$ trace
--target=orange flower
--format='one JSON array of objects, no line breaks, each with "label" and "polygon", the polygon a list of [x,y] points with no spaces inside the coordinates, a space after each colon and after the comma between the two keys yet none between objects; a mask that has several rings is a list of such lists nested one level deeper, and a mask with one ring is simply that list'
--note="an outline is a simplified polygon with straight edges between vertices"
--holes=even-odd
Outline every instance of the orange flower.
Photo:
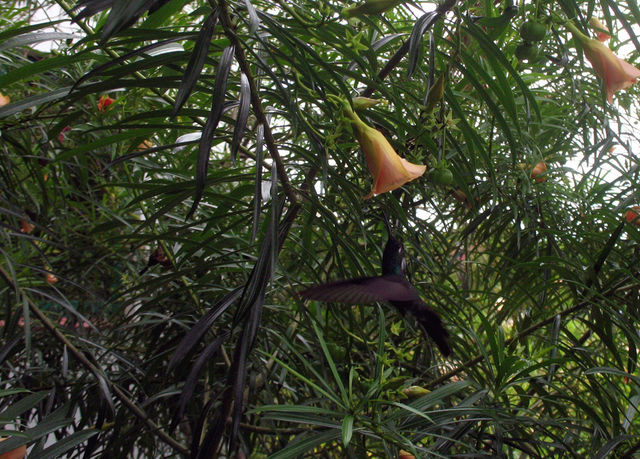
[{"label": "orange flower", "polygon": [[545,163],[541,161],[540,162],[536,164],[531,173],[531,178],[535,180],[535,182],[540,183],[545,182],[546,180],[545,173],[547,169],[547,167]]},{"label": "orange flower", "polygon": [[640,206],[633,206],[631,209],[626,211],[625,214],[625,219],[628,223],[632,223],[636,226],[640,227]]},{"label": "orange flower", "polygon": [[398,459],[415,459],[415,456],[412,454],[404,450],[400,450],[398,454]]},{"label": "orange flower", "polygon": [[45,278],[47,283],[52,284],[54,284],[58,282],[59,280],[53,273],[47,272]]},{"label": "orange flower", "polygon": [[1,92],[0,94],[0,107],[7,105],[10,103],[10,99],[9,96],[3,95]]},{"label": "orange flower", "polygon": [[363,122],[354,112],[348,109],[347,114],[352,122],[357,139],[364,154],[374,182],[372,191],[363,199],[369,199],[375,195],[394,190],[424,174],[427,166],[413,164],[398,155],[382,133]]},{"label": "orange flower", "polygon": [[598,19],[593,17],[589,20],[589,24],[596,34],[597,39],[602,42],[608,41],[611,37],[608,32],[609,32],[608,28]]},{"label": "orange flower", "polygon": [[97,109],[102,112],[106,111],[109,106],[116,100],[108,96],[101,96],[99,99]]},{"label": "orange flower", "polygon": [[21,227],[20,232],[26,234],[31,234],[35,228],[35,224],[30,223],[23,219],[21,219],[20,222]]},{"label": "orange flower", "polygon": [[613,94],[619,90],[628,88],[637,82],[637,78],[640,77],[640,70],[616,56],[610,49],[599,41],[588,37],[578,30],[574,24],[569,22],[565,25],[572,33],[577,42],[581,44],[587,57],[591,63],[596,73],[603,79],[605,86],[609,103],[612,102]]},{"label": "orange flower", "polygon": [[151,140],[147,139],[146,139],[137,146],[135,151],[137,152],[146,150],[154,147],[154,143]]}]

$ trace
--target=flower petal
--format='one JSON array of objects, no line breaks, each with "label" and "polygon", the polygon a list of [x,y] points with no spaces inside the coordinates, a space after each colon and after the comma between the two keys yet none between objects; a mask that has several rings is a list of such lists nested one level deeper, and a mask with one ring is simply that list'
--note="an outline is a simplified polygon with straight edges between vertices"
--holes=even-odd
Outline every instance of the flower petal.
[{"label": "flower petal", "polygon": [[367,199],[374,195],[379,194],[396,189],[408,182],[424,174],[426,170],[426,166],[413,164],[402,158],[398,155],[383,134],[363,122],[358,120],[355,125],[356,133],[359,143],[367,161],[368,167],[372,175],[374,184],[371,193],[364,198]]}]

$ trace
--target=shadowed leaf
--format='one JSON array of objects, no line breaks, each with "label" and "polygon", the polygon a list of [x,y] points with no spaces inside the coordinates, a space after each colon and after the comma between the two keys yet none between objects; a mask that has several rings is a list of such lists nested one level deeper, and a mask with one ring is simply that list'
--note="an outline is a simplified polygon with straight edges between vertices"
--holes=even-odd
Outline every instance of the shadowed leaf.
[{"label": "shadowed leaf", "polygon": [[232,161],[235,167],[237,160],[237,152],[243,137],[249,115],[251,92],[249,82],[245,74],[241,73],[241,80],[239,104],[239,108],[237,114],[231,146],[231,155]]},{"label": "shadowed leaf", "polygon": [[211,110],[208,118],[203,130],[199,146],[196,168],[196,176],[195,191],[192,206],[185,219],[188,220],[194,213],[203,195],[206,181],[210,152],[214,134],[223,112],[225,94],[226,90],[227,80],[233,59],[234,46],[230,46],[225,48],[221,56],[217,71]]},{"label": "shadowed leaf", "polygon": [[[206,60],[211,41],[218,19],[218,11],[216,10],[207,17],[198,36],[188,64],[184,73],[183,79],[178,89],[173,109],[173,117],[177,114],[187,100],[200,76]],[[221,72],[219,67],[218,72]]]}]

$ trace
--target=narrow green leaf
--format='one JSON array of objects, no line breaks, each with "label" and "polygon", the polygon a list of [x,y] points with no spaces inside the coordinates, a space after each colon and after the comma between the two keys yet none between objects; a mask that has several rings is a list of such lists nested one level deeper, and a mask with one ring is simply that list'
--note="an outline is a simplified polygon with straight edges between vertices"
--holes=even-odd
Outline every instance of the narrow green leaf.
[{"label": "narrow green leaf", "polygon": [[241,72],[241,82],[240,91],[239,106],[236,118],[233,136],[231,144],[231,156],[234,167],[237,161],[237,152],[244,133],[249,115],[250,102],[251,94],[249,82],[245,74]]},{"label": "narrow green leaf", "polygon": [[253,205],[253,214],[251,238],[251,242],[255,241],[258,229],[260,217],[260,213],[262,202],[262,194],[263,156],[264,134],[264,126],[261,122],[257,127],[256,132],[256,142],[255,146],[256,166]]},{"label": "narrow green leaf", "polygon": [[424,33],[432,26],[439,17],[439,15],[435,12],[430,12],[421,16],[416,22],[412,30],[409,40],[408,72],[407,77],[410,78],[415,70],[417,64]]},{"label": "narrow green leaf", "polygon": [[9,40],[10,38],[18,36],[27,34],[27,33],[45,28],[49,28],[66,21],[62,20],[58,20],[56,21],[46,22],[25,26],[10,28],[4,31],[0,32],[0,42],[5,42],[5,40]]},{"label": "narrow green leaf", "polygon": [[344,419],[342,425],[342,441],[344,446],[347,447],[351,440],[353,432],[353,427],[354,419],[353,415],[347,415]]},{"label": "narrow green leaf", "polygon": [[245,5],[249,16],[249,32],[251,35],[255,34],[258,29],[260,25],[260,20],[258,16],[257,12],[255,8],[251,2],[251,0],[244,0]]},{"label": "narrow green leaf", "polygon": [[227,80],[233,59],[234,50],[234,46],[229,46],[224,50],[220,59],[215,85],[211,111],[204,128],[200,142],[196,167],[196,181],[194,197],[192,206],[186,217],[187,221],[193,215],[202,197],[206,183],[210,150],[214,134],[223,112],[224,102]]},{"label": "narrow green leaf", "polygon": [[[206,60],[213,33],[217,24],[218,14],[217,9],[207,17],[198,36],[193,50],[175,99],[173,110],[174,117],[178,113],[188,98],[200,76]],[[218,70],[220,74],[220,67]]]},{"label": "narrow green leaf", "polygon": [[140,29],[147,29],[151,30],[156,29],[167,22],[171,17],[184,8],[184,5],[188,3],[188,0],[169,0],[159,8],[152,8],[149,15],[140,25]]},{"label": "narrow green leaf", "polygon": [[275,454],[269,456],[269,459],[293,459],[301,457],[307,452],[316,446],[332,441],[336,440],[340,438],[340,430],[329,430],[324,432],[300,435],[296,438],[284,448]]},{"label": "narrow green leaf", "polygon": [[0,119],[19,113],[28,109],[34,107],[50,102],[65,98],[69,93],[71,87],[67,87],[58,89],[45,93],[25,98],[0,108]]},{"label": "narrow green leaf", "polygon": [[70,435],[65,437],[54,444],[48,447],[38,454],[38,457],[42,459],[53,459],[63,457],[63,454],[89,439],[90,438],[99,433],[99,430],[93,430],[92,429],[75,432]]},{"label": "narrow green leaf", "polygon": [[50,391],[43,391],[39,392],[33,393],[22,398],[18,401],[12,404],[2,412],[0,414],[0,422],[7,422],[14,421],[19,416],[27,411],[32,409],[38,405],[43,399],[49,395]]},{"label": "narrow green leaf", "polygon": [[80,53],[69,56],[56,56],[39,61],[23,65],[3,75],[0,75],[0,87],[5,87],[16,82],[28,79],[32,79],[37,75],[53,70],[68,66],[78,62],[84,62],[98,59],[100,56],[94,53],[87,52],[85,53]]},{"label": "narrow green leaf", "polygon": [[75,34],[58,32],[39,32],[35,33],[30,33],[13,37],[6,40],[0,44],[0,51],[4,51],[10,49],[21,46],[29,45],[34,43],[38,43],[46,41],[59,40],[66,40],[76,38],[80,38],[80,36]]}]

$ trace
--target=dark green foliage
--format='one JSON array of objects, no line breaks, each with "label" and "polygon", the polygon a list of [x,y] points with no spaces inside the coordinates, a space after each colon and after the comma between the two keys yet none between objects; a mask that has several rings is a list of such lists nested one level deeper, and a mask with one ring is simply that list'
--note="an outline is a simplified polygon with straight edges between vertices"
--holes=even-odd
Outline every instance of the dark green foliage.
[{"label": "dark green foliage", "polygon": [[[640,204],[636,85],[618,93],[608,105],[600,81],[562,23],[573,17],[586,32],[589,18],[598,15],[613,33],[607,47],[637,66],[638,37],[629,34],[640,17],[635,1],[577,3],[571,0],[512,3],[404,2],[379,14],[345,18],[340,12],[352,2],[237,0],[128,0],[37,3],[67,5],[62,20],[34,20],[35,3],[10,0],[0,11],[0,92],[12,101],[0,109],[0,432],[0,454],[26,444],[32,457],[233,457],[392,457],[402,449],[418,457],[633,457],[640,449],[639,418],[640,227],[624,221],[625,210]],[[427,307],[443,319],[454,355],[444,359],[413,318],[385,305],[321,303],[303,299],[296,293],[319,283],[379,275],[386,234],[379,215],[385,211],[404,244],[408,278]],[[402,158],[435,170],[393,191],[363,201],[372,184],[365,160],[336,100],[360,95],[385,100],[358,115],[382,133]],[[522,64],[516,57],[522,23],[533,18],[547,27],[537,58]],[[532,180],[532,168],[544,160],[546,182]],[[414,385],[430,391],[414,399],[403,390]],[[106,95],[115,101],[101,112],[97,103]],[[55,37],[51,49],[34,47]]]}]

